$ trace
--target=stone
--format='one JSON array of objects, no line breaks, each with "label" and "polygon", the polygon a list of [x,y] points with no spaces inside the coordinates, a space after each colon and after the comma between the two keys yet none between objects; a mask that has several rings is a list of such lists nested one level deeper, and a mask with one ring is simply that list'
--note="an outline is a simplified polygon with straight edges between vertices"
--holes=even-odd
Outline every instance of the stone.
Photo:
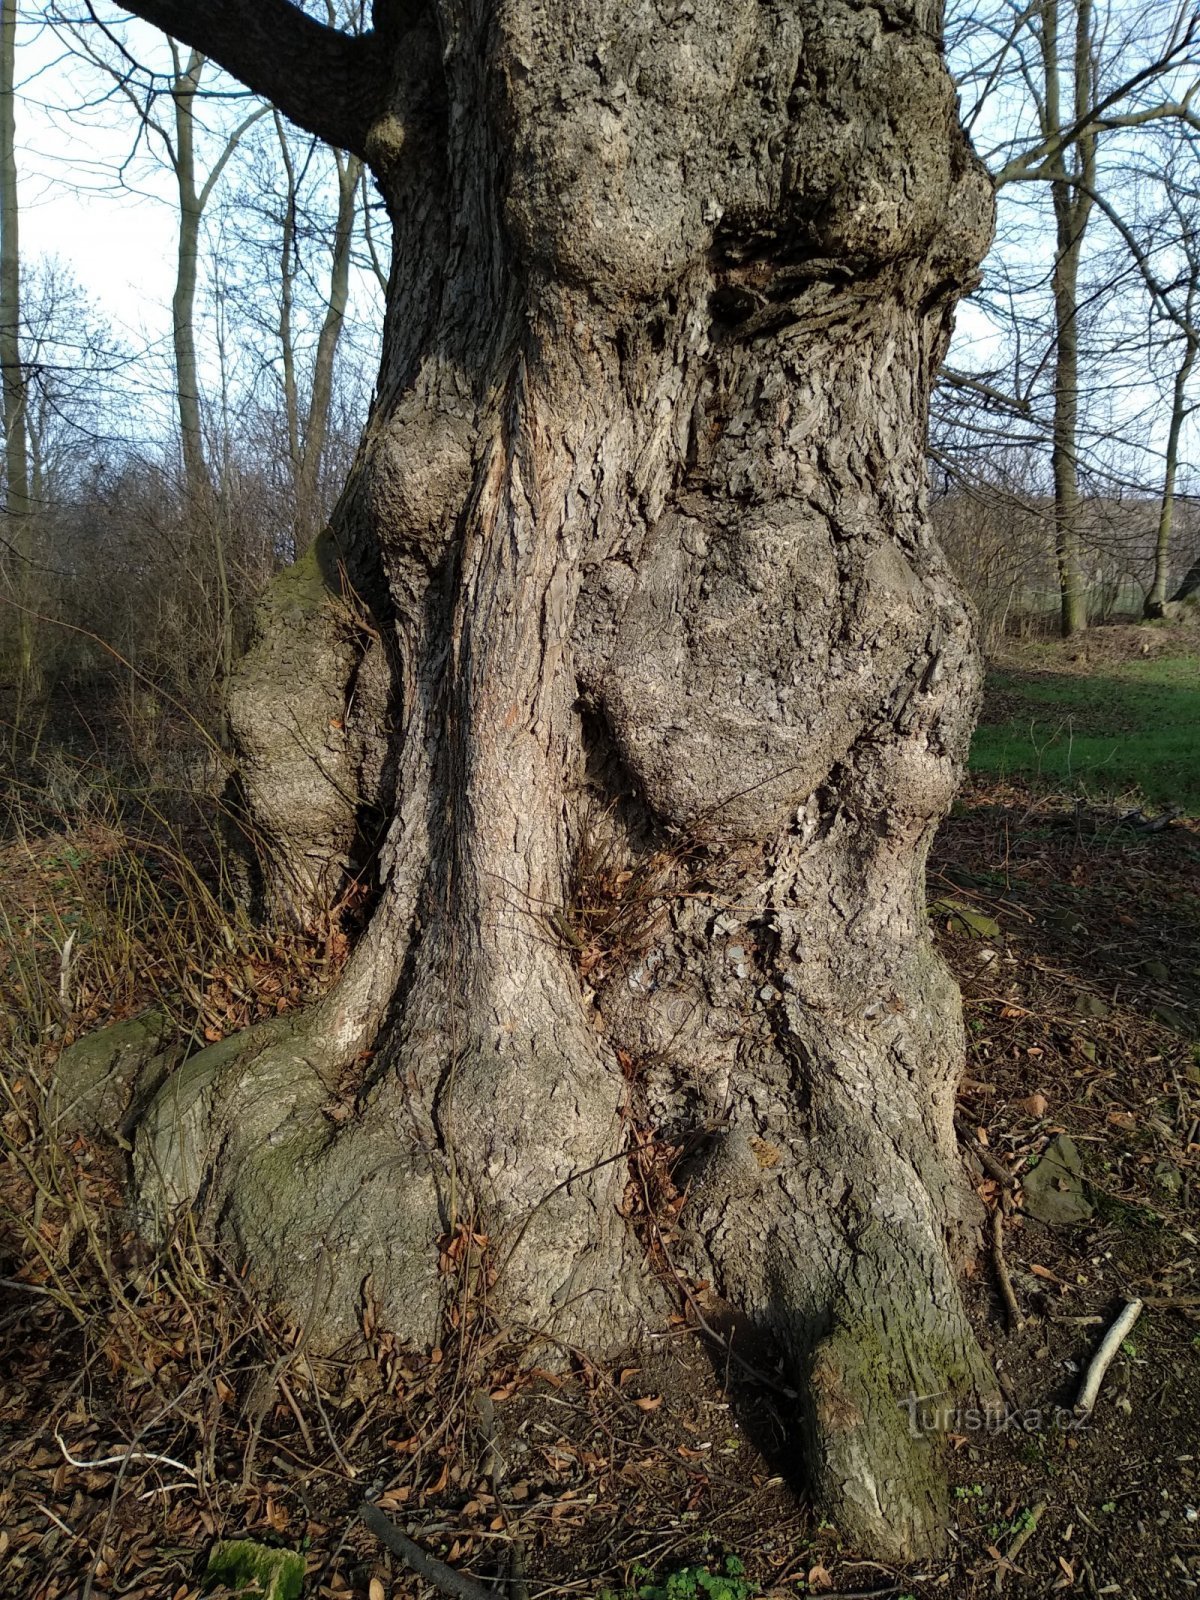
[{"label": "stone", "polygon": [[1036,1166],[1027,1171],[1022,1180],[1024,1209],[1027,1214],[1046,1224],[1068,1226],[1089,1220],[1095,1208],[1085,1191],[1082,1161],[1078,1148],[1070,1137],[1064,1134],[1057,1137],[1046,1148]]},{"label": "stone", "polygon": [[937,918],[946,918],[950,932],[956,935],[979,939],[997,939],[1002,935],[999,923],[994,919],[954,899],[942,898],[933,902],[929,907],[930,914]]}]

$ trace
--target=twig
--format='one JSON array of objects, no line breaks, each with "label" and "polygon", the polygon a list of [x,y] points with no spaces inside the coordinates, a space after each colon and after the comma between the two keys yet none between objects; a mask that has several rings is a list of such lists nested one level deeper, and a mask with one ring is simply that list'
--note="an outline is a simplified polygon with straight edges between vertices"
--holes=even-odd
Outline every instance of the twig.
[{"label": "twig", "polygon": [[1042,1499],[1030,1510],[1021,1527],[1013,1539],[1004,1559],[1009,1563],[1014,1565],[1016,1557],[1036,1531],[1041,1518],[1048,1506],[1048,1501]]},{"label": "twig", "polygon": [[[850,1591],[820,1591],[819,1600],[888,1600],[899,1593],[902,1585],[897,1582],[885,1587]],[[794,1600],[795,1591],[775,1588],[767,1591],[765,1600]]]},{"label": "twig", "polygon": [[495,1600],[498,1591],[484,1588],[439,1560],[430,1556],[396,1527],[378,1507],[364,1501],[359,1507],[359,1515],[366,1526],[383,1545],[397,1555],[416,1573],[440,1592],[457,1600]]},{"label": "twig", "polygon": [[992,1254],[1000,1289],[1004,1300],[1010,1333],[1021,1331],[1025,1325],[1015,1294],[1003,1252],[1003,1218],[1001,1208],[997,1207],[991,1212]]},{"label": "twig", "polygon": [[987,1172],[1006,1189],[1014,1188],[1017,1179],[981,1142],[974,1131],[959,1112],[954,1113],[954,1125],[961,1141],[965,1143]]},{"label": "twig", "polygon": [[1075,1407],[1075,1414],[1080,1417],[1087,1417],[1094,1407],[1101,1384],[1121,1344],[1140,1316],[1144,1303],[1140,1298],[1128,1301],[1105,1336],[1085,1375]]},{"label": "twig", "polygon": [[117,1465],[126,1465],[135,1462],[170,1466],[195,1480],[196,1474],[194,1469],[179,1461],[168,1456],[135,1449],[131,1449],[121,1454],[92,1460],[76,1459],[69,1453],[57,1430],[54,1436],[67,1463],[76,1468],[95,1469]]}]

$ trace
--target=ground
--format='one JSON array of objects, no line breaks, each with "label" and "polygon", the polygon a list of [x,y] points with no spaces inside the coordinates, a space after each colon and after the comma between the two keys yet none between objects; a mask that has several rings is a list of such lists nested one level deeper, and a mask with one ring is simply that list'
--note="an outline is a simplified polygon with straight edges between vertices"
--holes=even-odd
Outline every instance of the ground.
[{"label": "ground", "polygon": [[[1010,1403],[1002,1425],[965,1414],[949,1420],[956,1526],[944,1561],[903,1573],[865,1562],[807,1510],[785,1388],[770,1349],[715,1343],[708,1289],[674,1274],[670,1230],[686,1199],[671,1183],[672,1154],[642,1129],[631,1156],[627,1208],[675,1301],[675,1317],[646,1350],[603,1372],[549,1349],[543,1367],[488,1315],[485,1241],[462,1229],[441,1253],[454,1310],[433,1354],[397,1349],[363,1297],[364,1349],[341,1364],[309,1358],[303,1330],[264,1318],[234,1269],[183,1232],[157,1257],[137,1242],[123,1210],[120,1155],[82,1137],[46,1139],[43,1100],[48,1058],[64,1039],[153,1003],[210,1038],[303,1000],[335,972],[346,940],[266,942],[240,921],[218,923],[203,895],[219,853],[200,816],[101,804],[76,755],[62,755],[58,797],[10,814],[0,847],[0,1079],[3,1165],[0,1174],[0,1591],[33,1599],[195,1597],[213,1537],[247,1535],[306,1551],[309,1595],[416,1600],[434,1593],[377,1544],[354,1514],[366,1493],[427,1550],[513,1596],[756,1596],[826,1592],[965,1597],[1054,1590],[1144,1600],[1200,1590],[1200,983],[1200,740],[1185,737],[1200,694],[1200,659],[1176,630],[1099,629],[1081,646],[1026,646],[994,671],[971,779],[938,839],[928,879],[931,920],[964,990],[971,1053],[960,1102],[964,1157],[989,1208],[1001,1207],[1003,1252],[1024,1326],[1009,1332],[989,1234],[968,1283],[973,1317]],[[1044,1224],[1027,1213],[1024,1182],[1062,1131],[1079,1147],[1091,1215],[1073,1224]],[[1084,1426],[1070,1415],[1083,1371],[1117,1311],[1133,1295],[1147,1301]],[[1073,732],[1070,768],[1039,731],[1043,717]],[[43,1055],[29,1049],[30,1026],[55,1039]]]}]

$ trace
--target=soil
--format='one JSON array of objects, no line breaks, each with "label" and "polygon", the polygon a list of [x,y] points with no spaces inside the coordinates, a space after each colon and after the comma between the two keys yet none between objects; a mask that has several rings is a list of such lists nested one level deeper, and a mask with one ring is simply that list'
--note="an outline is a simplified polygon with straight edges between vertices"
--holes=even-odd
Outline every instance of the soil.
[{"label": "soil", "polygon": [[[426,1354],[397,1349],[363,1295],[363,1352],[338,1363],[309,1359],[302,1328],[280,1326],[257,1311],[238,1274],[183,1233],[154,1258],[137,1243],[123,1210],[120,1156],[81,1139],[50,1141],[39,1123],[40,1066],[5,1078],[0,1204],[0,1592],[35,1600],[193,1600],[213,1537],[245,1535],[307,1551],[309,1596],[427,1597],[436,1592],[378,1545],[355,1515],[368,1494],[426,1551],[513,1596],[514,1553],[530,1598],[629,1592],[644,1567],[660,1573],[737,1554],[765,1595],[872,1593],[962,1597],[1058,1592],[1148,1600],[1200,1590],[1200,1059],[1200,825],[1180,821],[1147,835],[1107,811],[977,782],[940,833],[930,871],[930,902],[953,899],[997,923],[995,936],[971,937],[963,920],[937,913],[936,938],[962,983],[971,1051],[960,1102],[965,1157],[986,1206],[1001,1209],[1003,1249],[1024,1326],[1009,1332],[990,1244],[984,1242],[967,1284],[974,1320],[1009,1400],[1004,1421],[965,1414],[949,1419],[954,1525],[944,1559],[900,1573],[862,1559],[808,1509],[785,1376],[772,1351],[735,1338],[733,1354],[704,1330],[723,1326],[706,1286],[679,1282],[668,1263],[676,1211],[666,1150],[640,1154],[662,1170],[636,1187],[665,1200],[661,1216],[640,1221],[678,1305],[671,1324],[610,1371],[493,1322],[487,1304],[487,1242],[463,1229],[443,1243],[442,1269],[457,1288],[442,1348]],[[1062,1130],[1076,1140],[1094,1213],[1081,1225],[1048,1227],[1023,1211],[1021,1178]],[[1083,1426],[1071,1412],[1083,1373],[1116,1313],[1133,1296],[1146,1304]],[[991,1171],[971,1151],[982,1139]]]}]

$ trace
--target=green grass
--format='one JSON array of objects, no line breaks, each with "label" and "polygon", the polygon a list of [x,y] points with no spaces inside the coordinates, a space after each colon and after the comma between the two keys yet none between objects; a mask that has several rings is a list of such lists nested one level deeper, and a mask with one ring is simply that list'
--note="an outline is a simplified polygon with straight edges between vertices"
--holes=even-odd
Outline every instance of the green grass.
[{"label": "green grass", "polygon": [[1053,671],[1054,657],[1048,649],[1039,654],[1037,671],[998,670],[990,675],[984,717],[972,743],[970,766],[981,774],[1028,779],[1053,789],[1092,796],[1139,796],[1149,807],[1179,806],[1189,815],[1200,815],[1200,656],[1187,656],[1108,663],[1093,677]]}]

